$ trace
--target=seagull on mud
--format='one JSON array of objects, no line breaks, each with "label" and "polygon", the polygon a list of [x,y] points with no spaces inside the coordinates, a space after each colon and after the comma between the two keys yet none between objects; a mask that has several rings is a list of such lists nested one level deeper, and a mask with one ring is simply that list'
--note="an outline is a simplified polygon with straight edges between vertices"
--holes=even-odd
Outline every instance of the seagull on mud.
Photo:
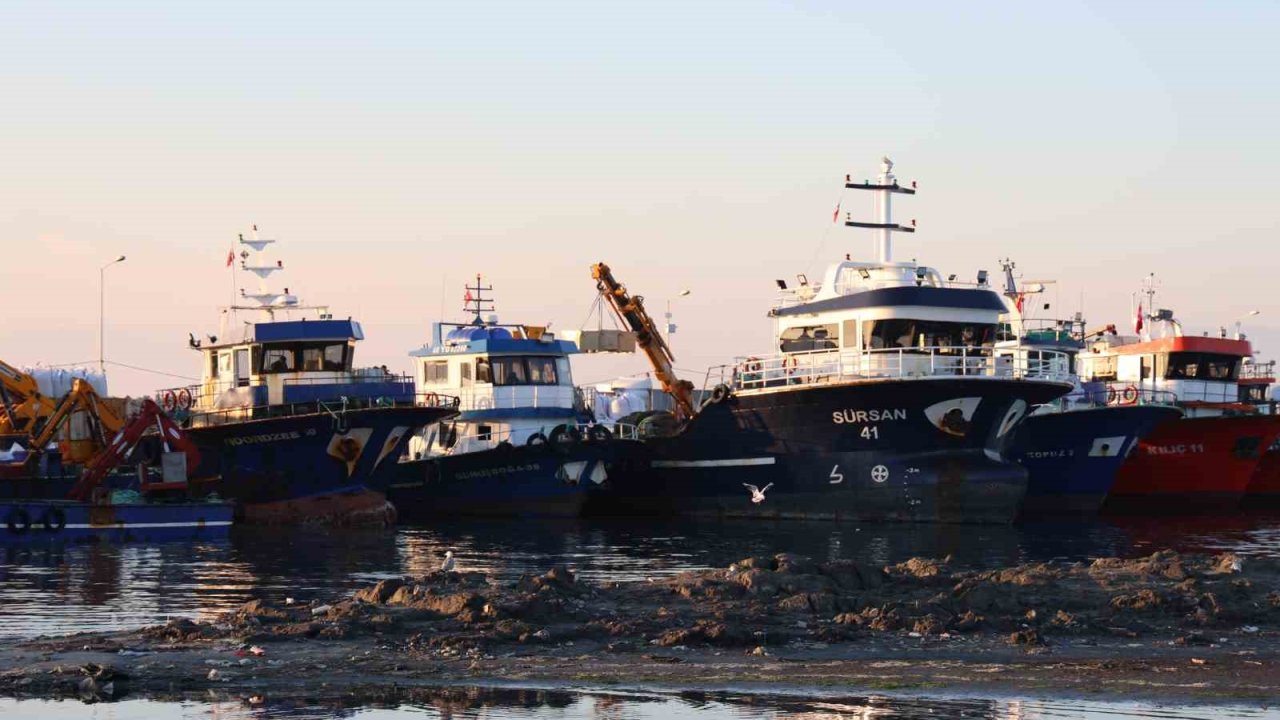
[{"label": "seagull on mud", "polygon": [[452,550],[446,552],[445,559],[441,566],[441,572],[452,572],[455,567],[455,562]]},{"label": "seagull on mud", "polygon": [[772,487],[773,483],[769,483],[762,489],[752,484],[743,483],[743,486],[747,488],[751,494],[751,503],[759,504],[765,501],[765,493]]}]

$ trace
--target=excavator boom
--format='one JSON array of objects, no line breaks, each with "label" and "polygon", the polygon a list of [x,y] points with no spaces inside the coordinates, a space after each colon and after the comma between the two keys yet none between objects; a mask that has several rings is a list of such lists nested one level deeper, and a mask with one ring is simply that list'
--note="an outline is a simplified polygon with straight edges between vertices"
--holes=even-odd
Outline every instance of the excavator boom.
[{"label": "excavator boom", "polygon": [[154,425],[157,430],[166,450],[182,451],[186,456],[188,469],[194,468],[199,464],[200,455],[195,445],[155,402],[148,398],[144,400],[140,414],[118,431],[106,448],[87,465],[79,481],[69,495],[70,499],[84,501],[90,498],[94,489],[100,485],[112,468],[125,461],[138,443]]},{"label": "excavator boom", "polygon": [[675,401],[677,419],[686,420],[694,414],[692,383],[677,378],[673,365],[674,357],[653,320],[644,307],[642,297],[629,295],[625,287],[614,278],[608,264],[598,263],[592,266],[592,276],[597,282],[597,289],[623,323],[635,334],[637,344],[647,355],[663,388]]}]

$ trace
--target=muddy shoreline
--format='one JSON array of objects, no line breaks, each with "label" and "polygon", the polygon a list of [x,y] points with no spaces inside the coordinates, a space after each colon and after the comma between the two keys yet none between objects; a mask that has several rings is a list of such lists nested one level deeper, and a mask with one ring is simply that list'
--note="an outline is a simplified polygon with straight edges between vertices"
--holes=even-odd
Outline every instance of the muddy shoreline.
[{"label": "muddy shoreline", "polygon": [[1266,704],[1280,701],[1280,562],[1276,561],[1162,552],[1144,558],[1069,564],[1029,564],[984,571],[953,570],[946,560],[916,558],[884,569],[851,562],[822,563],[790,554],[745,559],[727,568],[688,573],[655,582],[590,584],[561,566],[502,585],[474,573],[442,573],[379,582],[345,597],[276,604],[253,601],[207,624],[180,620],[135,631],[39,638],[0,648],[0,695],[20,698],[149,699],[238,698],[249,704],[289,702],[374,704],[404,702],[447,686],[593,688],[710,692],[886,693],[1086,696],[1092,698]]}]

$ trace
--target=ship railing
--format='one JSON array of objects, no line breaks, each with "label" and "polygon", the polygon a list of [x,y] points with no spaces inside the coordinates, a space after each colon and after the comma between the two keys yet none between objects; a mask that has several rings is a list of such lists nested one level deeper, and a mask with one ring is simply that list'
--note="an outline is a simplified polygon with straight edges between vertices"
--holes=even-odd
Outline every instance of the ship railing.
[{"label": "ship railing", "polygon": [[[447,409],[457,409],[459,400],[454,396],[432,393],[386,396],[336,395],[295,402],[279,403],[254,403],[252,394],[239,395],[222,393],[210,394],[204,398],[195,394],[199,386],[184,388],[198,399],[192,406],[184,407],[185,401],[175,401],[170,408],[164,407],[170,416],[185,427],[193,428],[256,420],[323,413],[338,416],[348,411],[377,408],[426,406]],[[158,393],[163,406],[171,406],[167,393],[173,392],[175,398],[181,397],[172,389]]]},{"label": "ship railing", "polygon": [[1254,362],[1242,364],[1240,369],[1239,376],[1241,380],[1275,380],[1275,368],[1276,364],[1275,360],[1262,363]]},{"label": "ship railing", "polygon": [[1118,382],[1097,383],[1086,383],[1079,389],[1041,406],[1056,411],[1067,411],[1094,408],[1124,406],[1155,406],[1176,407],[1180,398],[1173,392],[1140,387],[1135,385]]},{"label": "ship railing", "polygon": [[1002,323],[998,329],[997,340],[1001,342],[1016,341],[1029,341],[1039,343],[1053,343],[1072,344],[1081,342],[1085,333],[1084,322],[1070,319],[1032,318],[1010,323]]},{"label": "ship railing", "polygon": [[532,408],[552,408],[570,411],[576,407],[577,397],[577,390],[573,385],[545,384],[510,385],[487,386],[476,388],[450,389],[460,397],[460,409],[465,410],[494,410]]},{"label": "ship railing", "polygon": [[1071,376],[1068,353],[1042,350],[997,355],[988,347],[935,346],[854,351],[829,350],[740,357],[732,364],[712,367],[705,378],[705,388],[722,382],[740,390],[760,389],[792,385],[807,385],[837,383],[859,380],[921,380],[959,377],[1002,380],[1038,380],[1068,382]]}]

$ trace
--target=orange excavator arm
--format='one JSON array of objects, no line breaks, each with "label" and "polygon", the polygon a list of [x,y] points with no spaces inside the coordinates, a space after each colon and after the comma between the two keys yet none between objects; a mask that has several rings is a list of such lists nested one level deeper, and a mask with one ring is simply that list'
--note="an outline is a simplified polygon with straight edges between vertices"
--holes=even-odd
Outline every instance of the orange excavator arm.
[{"label": "orange excavator arm", "polygon": [[165,451],[181,451],[186,455],[188,468],[193,469],[199,464],[200,456],[195,445],[155,402],[148,398],[144,400],[141,412],[131,421],[117,431],[114,437],[104,450],[92,459],[85,469],[80,479],[69,495],[70,499],[84,501],[90,498],[94,489],[100,485],[112,468],[125,461],[141,439],[148,433],[151,428],[155,427],[164,444]]},{"label": "orange excavator arm", "polygon": [[630,296],[625,287],[614,278],[608,264],[598,263],[592,266],[592,276],[597,282],[597,289],[623,323],[635,334],[637,344],[647,355],[663,388],[675,400],[677,420],[686,420],[694,414],[692,383],[678,378],[673,367],[674,357],[651,317],[644,308],[642,296]]}]

